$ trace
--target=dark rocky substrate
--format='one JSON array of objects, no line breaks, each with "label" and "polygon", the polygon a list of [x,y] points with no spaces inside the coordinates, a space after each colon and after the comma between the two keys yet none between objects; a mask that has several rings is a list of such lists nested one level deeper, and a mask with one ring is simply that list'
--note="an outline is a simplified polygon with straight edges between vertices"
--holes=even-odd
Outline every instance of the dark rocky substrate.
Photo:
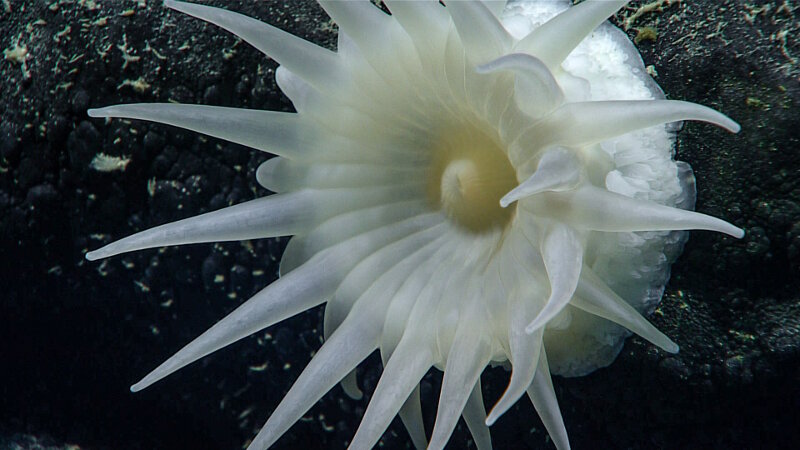
[{"label": "dark rocky substrate", "polygon": [[[0,216],[0,447],[117,449],[240,448],[258,429],[321,343],[321,310],[312,310],[233,345],[134,395],[127,387],[274,278],[285,239],[148,250],[90,264],[82,258],[86,250],[147,227],[266,195],[255,183],[254,170],[268,155],[180,130],[141,122],[90,120],[85,109],[122,102],[174,101],[290,111],[291,106],[274,85],[274,63],[219,29],[162,8],[159,1],[103,2],[61,0],[0,2],[0,45],[8,51],[0,62]],[[682,347],[678,355],[666,355],[636,337],[628,340],[617,362],[584,378],[554,380],[573,448],[796,448],[800,438],[800,187],[800,155],[798,14],[791,2],[699,1],[674,2],[637,20],[628,32],[633,37],[654,27],[658,36],[637,45],[669,98],[689,100],[717,108],[741,123],[743,132],[735,136],[706,125],[690,122],[681,133],[677,158],[692,163],[698,180],[697,210],[743,225],[749,233],[741,242],[713,233],[694,232],[677,264],[654,323]],[[367,402],[349,400],[337,386],[277,443],[276,448],[343,448],[356,429]],[[313,2],[255,2],[235,0],[210,2],[254,16],[327,46],[334,45],[336,29]],[[492,428],[495,448],[552,448],[529,403],[521,402]],[[502,394],[508,374],[495,367],[482,378],[487,405]],[[125,171],[98,172],[89,165],[100,152],[131,159]],[[426,417],[432,422],[441,375],[430,372],[422,386]],[[360,370],[363,389],[369,394],[380,376],[380,362],[374,355]],[[382,440],[384,448],[407,448],[407,435],[397,419]],[[462,448],[469,437],[460,425],[449,447]],[[622,24],[643,2],[637,1],[615,21]]]}]

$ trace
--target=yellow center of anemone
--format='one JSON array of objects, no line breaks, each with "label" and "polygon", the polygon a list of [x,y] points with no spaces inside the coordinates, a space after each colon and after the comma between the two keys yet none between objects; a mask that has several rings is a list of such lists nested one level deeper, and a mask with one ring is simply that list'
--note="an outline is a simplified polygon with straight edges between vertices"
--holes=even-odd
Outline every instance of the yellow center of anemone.
[{"label": "yellow center of anemone", "polygon": [[442,134],[432,147],[432,157],[427,188],[428,198],[434,207],[441,208],[454,223],[471,232],[480,233],[497,228],[503,228],[510,222],[515,210],[514,206],[502,208],[499,203],[499,199],[518,184],[515,171],[497,139],[492,139],[489,135],[474,127],[456,127]]}]

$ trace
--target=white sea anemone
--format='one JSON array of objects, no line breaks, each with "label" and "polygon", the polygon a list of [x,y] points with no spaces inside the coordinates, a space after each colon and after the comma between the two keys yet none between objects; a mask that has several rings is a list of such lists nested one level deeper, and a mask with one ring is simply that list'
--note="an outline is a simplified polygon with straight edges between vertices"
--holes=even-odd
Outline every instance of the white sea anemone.
[{"label": "white sea anemone", "polygon": [[[604,21],[628,2],[624,0],[587,0],[573,7],[569,1],[485,2],[384,0],[391,16],[367,1],[319,1],[339,27],[338,51],[324,49],[259,21],[222,9],[168,0],[166,6],[224,27],[279,62],[276,79],[298,113],[173,104],[133,104],[90,110],[90,116],[145,119],[186,128],[278,155],[257,169],[258,182],[277,194],[140,232],[87,254],[90,261],[134,250],[170,245],[294,235],[283,256],[280,277],[134,385],[135,392],[227,344],[325,302],[325,342],[250,445],[266,449],[338,382],[354,397],[360,396],[353,370],[377,348],[384,362],[383,373],[350,446],[359,449],[373,446],[398,413],[416,447],[443,448],[462,414],[480,450],[491,448],[488,427],[526,392],[558,449],[570,448],[551,380],[551,372],[574,377],[611,363],[630,330],[670,353],[679,347],[644,319],[660,299],[670,266],[689,229],[713,230],[741,238],[744,231],[721,220],[691,211],[694,199],[693,178],[688,165],[672,161],[673,132],[665,124],[685,119],[707,121],[736,133],[740,126],[720,113],[692,103],[664,100],[625,34]],[[444,371],[435,425],[428,442],[421,415],[418,382],[432,366]],[[487,364],[508,364],[512,369],[508,388],[486,416],[479,379]]]}]

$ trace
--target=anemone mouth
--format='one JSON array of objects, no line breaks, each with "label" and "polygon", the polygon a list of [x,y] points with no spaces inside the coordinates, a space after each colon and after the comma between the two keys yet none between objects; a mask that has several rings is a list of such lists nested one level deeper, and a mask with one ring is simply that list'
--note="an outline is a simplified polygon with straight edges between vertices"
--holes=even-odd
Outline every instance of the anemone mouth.
[{"label": "anemone mouth", "polygon": [[483,128],[473,124],[445,128],[431,146],[431,159],[426,190],[427,198],[432,207],[441,210],[455,226],[468,232],[478,234],[506,228],[511,222],[517,206],[503,207],[500,203],[501,198],[516,186],[518,182],[513,166],[507,156],[501,141]]}]

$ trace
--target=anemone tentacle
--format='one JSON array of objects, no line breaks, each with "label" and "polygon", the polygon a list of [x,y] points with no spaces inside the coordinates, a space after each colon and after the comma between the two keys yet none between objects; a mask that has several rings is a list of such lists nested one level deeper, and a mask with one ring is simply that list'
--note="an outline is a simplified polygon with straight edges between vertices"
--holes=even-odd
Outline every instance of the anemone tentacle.
[{"label": "anemone tentacle", "polygon": [[354,449],[371,448],[375,445],[384,431],[405,402],[420,380],[437,359],[433,349],[421,342],[416,342],[423,336],[408,336],[401,340],[392,356],[385,365],[384,370],[357,430],[349,447]]},{"label": "anemone tentacle", "polygon": [[280,64],[310,83],[321,88],[331,88],[343,80],[335,76],[340,66],[336,53],[316,45],[282,30],[244,15],[223,9],[193,3],[171,0],[164,0],[165,6],[213,24],[231,32]]},{"label": "anemone tentacle", "polygon": [[515,74],[514,93],[514,99],[521,111],[533,118],[540,118],[551,112],[564,101],[563,93],[556,80],[541,60],[531,55],[523,53],[510,53],[475,68],[477,72],[487,74],[503,70],[511,71]]},{"label": "anemone tentacle", "polygon": [[528,178],[506,194],[500,200],[501,206],[506,207],[518,200],[546,191],[561,191],[570,190],[576,187],[580,180],[581,174],[581,165],[573,151],[562,147],[556,147],[544,153],[539,160],[536,170]]},{"label": "anemone tentacle", "polygon": [[312,218],[316,213],[314,192],[308,191],[297,191],[292,193],[261,198],[197,216],[154,227],[119,240],[86,254],[86,259],[95,260],[133,251],[163,246],[222,241],[243,240],[288,235],[304,232],[315,222]]},{"label": "anemone tentacle", "polygon": [[[400,287],[401,282],[415,267],[421,263],[442,245],[443,226],[436,226],[407,237],[385,247],[367,257],[361,262],[344,278],[326,307],[324,321],[325,337],[339,326],[349,315],[355,304],[364,297],[373,298],[391,298],[392,294]],[[392,274],[382,283],[380,283],[388,273]]]},{"label": "anemone tentacle", "polygon": [[382,204],[362,209],[342,213],[321,222],[314,228],[301,236],[296,236],[291,240],[285,249],[280,268],[281,275],[299,266],[313,256],[320,252],[337,244],[390,223],[394,223],[429,212],[424,209],[424,202],[414,199]]},{"label": "anemone tentacle", "polygon": [[526,328],[526,333],[530,334],[550,321],[568,305],[574,294],[578,284],[583,263],[584,248],[581,242],[583,240],[576,231],[567,225],[561,224],[553,224],[544,231],[541,242],[541,252],[551,291],[550,295],[542,309],[537,316]]},{"label": "anemone tentacle", "polygon": [[512,38],[499,20],[483,2],[454,2],[446,8],[450,15],[468,58],[476,65],[492,60],[508,52],[512,43]]},{"label": "anemone tentacle", "polygon": [[543,346],[539,355],[539,360],[534,378],[527,392],[538,414],[550,437],[558,450],[568,450],[571,448],[569,442],[566,429],[555,393],[546,354]]},{"label": "anemone tentacle", "polygon": [[584,185],[571,191],[559,192],[543,192],[531,198],[523,207],[535,214],[545,215],[568,223],[572,223],[583,229],[613,232],[639,231],[682,230],[693,229],[715,231],[739,238],[743,237],[745,231],[722,220],[703,214],[666,206],[650,201],[632,198],[589,185]]},{"label": "anemone tentacle", "polygon": [[631,0],[587,0],[569,9],[551,19],[517,43],[516,50],[539,56],[551,70],[557,69],[560,65],[575,48],[580,43],[609,17],[615,13]]},{"label": "anemone tentacle", "polygon": [[314,356],[271,415],[254,440],[250,447],[269,446],[283,434],[298,420],[328,391],[338,383],[362,361],[377,348],[377,340],[380,335],[379,323],[372,314],[376,315],[373,308],[369,311],[360,311],[360,317],[354,317],[337,328]]},{"label": "anemone tentacle", "polygon": [[[467,403],[481,374],[491,358],[491,344],[490,337],[486,329],[474,329],[476,317],[463,317],[454,333],[453,341],[446,358],[446,363],[434,428],[428,449],[443,449],[456,426],[458,419]],[[478,313],[482,310],[473,307],[465,311],[466,315]],[[477,301],[476,297],[466,301]]]},{"label": "anemone tentacle", "polygon": [[475,384],[464,408],[462,415],[469,431],[478,450],[492,450],[491,436],[489,428],[485,423],[486,411],[484,404],[480,377]]},{"label": "anemone tentacle", "polygon": [[[257,180],[262,187],[278,193],[307,188],[323,189],[374,186],[389,185],[410,185],[419,184],[418,180],[413,179],[414,170],[407,167],[389,167],[361,162],[345,163],[327,163],[323,162],[312,164],[302,163],[284,158],[276,157],[261,164],[257,170],[256,175]],[[307,180],[306,184],[300,184],[297,180]]]},{"label": "anemone tentacle", "polygon": [[[687,102],[672,100],[641,100],[599,101],[567,103],[541,121],[533,125],[519,137],[520,142],[511,143],[512,158],[521,162],[528,158],[533,157],[541,150],[552,146],[581,147],[601,142],[637,130],[661,124],[686,120],[697,120],[712,123],[734,133],[739,131],[739,125],[724,115],[707,107]],[[571,123],[577,124],[575,130],[568,131],[558,124]]]},{"label": "anemone tentacle", "polygon": [[573,300],[573,305],[588,312],[619,324],[642,337],[668,353],[678,353],[678,345],[647,321],[642,315],[616,294],[588,268],[584,267],[581,273],[582,275],[576,291],[577,296]]},{"label": "anemone tentacle", "polygon": [[428,442],[425,430],[421,402],[420,387],[418,383],[417,385],[398,411],[398,415],[407,431],[414,447],[419,450],[423,450],[427,448]]},{"label": "anemone tentacle", "polygon": [[302,117],[290,113],[212,106],[163,103],[128,104],[88,110],[88,116],[98,118],[121,118],[147,120],[179,127],[293,159],[306,159],[313,158],[314,140],[310,138],[313,132],[312,128]]}]

